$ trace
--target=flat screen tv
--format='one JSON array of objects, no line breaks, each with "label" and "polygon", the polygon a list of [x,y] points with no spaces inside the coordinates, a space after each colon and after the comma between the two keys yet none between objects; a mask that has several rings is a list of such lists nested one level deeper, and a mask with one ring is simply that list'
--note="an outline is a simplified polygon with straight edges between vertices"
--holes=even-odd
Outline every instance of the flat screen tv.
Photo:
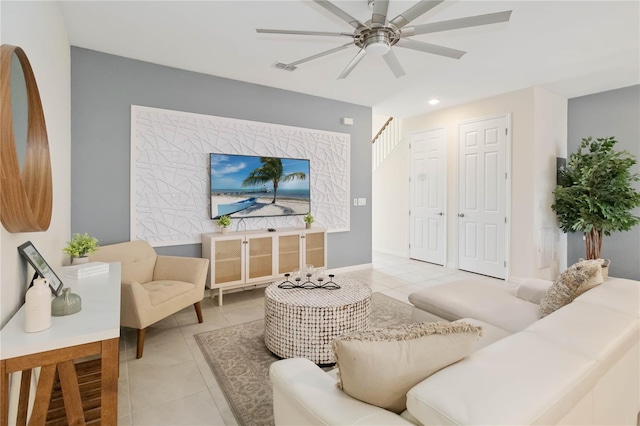
[{"label": "flat screen tv", "polygon": [[210,181],[211,219],[217,219],[224,214],[234,218],[266,217],[296,215],[304,215],[310,212],[310,160],[300,159],[210,153]]}]

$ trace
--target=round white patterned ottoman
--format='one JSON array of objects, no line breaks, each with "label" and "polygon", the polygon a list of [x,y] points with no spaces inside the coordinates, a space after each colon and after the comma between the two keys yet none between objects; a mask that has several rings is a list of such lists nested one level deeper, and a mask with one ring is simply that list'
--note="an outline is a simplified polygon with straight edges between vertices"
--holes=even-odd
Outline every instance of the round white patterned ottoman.
[{"label": "round white patterned ottoman", "polygon": [[369,287],[353,279],[335,277],[333,281],[342,287],[336,290],[318,289],[278,289],[279,280],[265,289],[265,343],[267,348],[276,355],[283,358],[302,357],[309,359],[317,364],[325,364],[336,363],[331,346],[333,339],[345,333],[368,328],[370,324],[371,308],[371,291]]}]

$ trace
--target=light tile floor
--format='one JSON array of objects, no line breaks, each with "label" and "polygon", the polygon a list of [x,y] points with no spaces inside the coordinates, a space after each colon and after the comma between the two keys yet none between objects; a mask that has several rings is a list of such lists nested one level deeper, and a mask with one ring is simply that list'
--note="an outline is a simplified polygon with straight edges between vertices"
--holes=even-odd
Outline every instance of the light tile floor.
[{"label": "light tile floor", "polygon": [[[205,298],[202,303],[204,322],[199,325],[193,308],[189,307],[151,326],[147,331],[143,359],[135,359],[136,341],[136,330],[123,329],[120,348],[119,408],[119,425],[233,425],[237,424],[221,390],[207,364],[194,338],[194,334],[264,318],[264,288],[225,294],[223,307],[216,306],[217,299]],[[379,253],[373,253],[373,268],[343,273],[369,285],[373,292],[379,292],[407,303],[409,294],[419,289],[449,281],[470,277],[494,282],[499,285],[505,285],[504,281],[421,262]]]}]

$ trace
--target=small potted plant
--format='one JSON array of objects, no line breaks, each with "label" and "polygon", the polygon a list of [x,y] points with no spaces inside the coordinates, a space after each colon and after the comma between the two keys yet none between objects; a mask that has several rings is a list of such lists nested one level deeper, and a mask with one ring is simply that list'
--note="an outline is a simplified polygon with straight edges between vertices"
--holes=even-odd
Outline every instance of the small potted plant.
[{"label": "small potted plant", "polygon": [[226,234],[227,233],[227,229],[231,224],[231,218],[227,215],[223,215],[218,219],[217,224],[220,228],[222,234]]},{"label": "small potted plant", "polygon": [[88,262],[88,258],[87,255],[98,250],[98,239],[90,236],[86,233],[82,234],[78,233],[74,233],[72,238],[62,250],[65,253],[71,256],[71,264],[74,265]]},{"label": "small potted plant", "polygon": [[314,221],[315,220],[311,213],[309,211],[303,218],[304,221],[307,229],[311,228],[311,225]]}]

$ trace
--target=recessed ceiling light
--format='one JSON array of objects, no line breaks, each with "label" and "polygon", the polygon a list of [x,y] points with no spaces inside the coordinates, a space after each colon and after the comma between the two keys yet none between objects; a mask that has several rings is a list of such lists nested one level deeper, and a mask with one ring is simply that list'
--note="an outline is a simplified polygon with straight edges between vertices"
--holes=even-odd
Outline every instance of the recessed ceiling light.
[{"label": "recessed ceiling light", "polygon": [[431,105],[437,105],[440,101],[437,99],[432,99],[427,102]]}]

